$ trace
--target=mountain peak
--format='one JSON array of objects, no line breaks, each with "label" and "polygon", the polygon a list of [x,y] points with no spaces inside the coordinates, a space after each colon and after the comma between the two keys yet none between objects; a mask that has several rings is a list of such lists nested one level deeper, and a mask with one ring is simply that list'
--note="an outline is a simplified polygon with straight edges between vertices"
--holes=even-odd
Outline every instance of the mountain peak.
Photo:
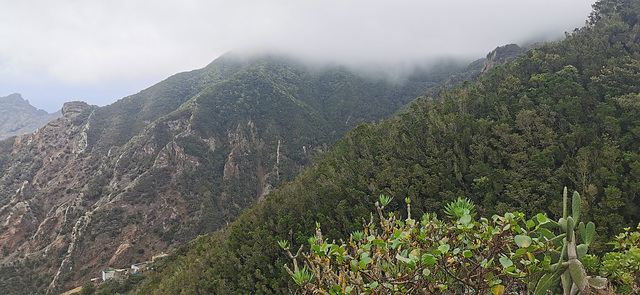
[{"label": "mountain peak", "polygon": [[20,93],[14,93],[12,94],[11,94],[5,97],[1,98],[0,99],[13,99],[17,98],[21,100],[23,100],[23,99]]},{"label": "mountain peak", "polygon": [[60,113],[56,113],[50,114],[43,110],[40,110],[30,104],[28,100],[23,98],[21,94],[15,93],[4,97],[0,97],[0,140],[15,135],[21,135],[27,133],[31,133],[51,120],[59,117]]},{"label": "mountain peak", "polygon": [[0,97],[0,104],[20,105],[21,106],[30,105],[28,101],[22,97],[20,93],[14,93],[4,97]]},{"label": "mountain peak", "polygon": [[516,44],[508,44],[503,46],[499,46],[489,53],[487,54],[483,68],[481,71],[483,74],[492,68],[514,60],[517,56],[526,52],[526,49],[521,47]]},{"label": "mountain peak", "polygon": [[90,105],[83,101],[73,101],[69,102],[65,102],[62,108],[62,114],[65,116],[72,115],[70,114],[80,113],[85,110],[91,107]]}]

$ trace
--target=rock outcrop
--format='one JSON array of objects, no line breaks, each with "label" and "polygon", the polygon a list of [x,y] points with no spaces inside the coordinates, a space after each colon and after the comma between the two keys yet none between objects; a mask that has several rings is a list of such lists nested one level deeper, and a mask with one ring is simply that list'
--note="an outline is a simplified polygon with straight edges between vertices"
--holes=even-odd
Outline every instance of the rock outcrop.
[{"label": "rock outcrop", "polygon": [[516,44],[507,44],[509,45],[500,46],[495,49],[488,54],[487,54],[481,73],[485,73],[492,68],[502,65],[515,59],[518,55],[526,53],[527,49],[521,47]]},{"label": "rock outcrop", "polygon": [[[19,288],[28,294],[55,293],[98,276],[103,269],[130,265],[138,260],[145,261],[155,254],[168,251],[198,236],[223,228],[246,208],[261,200],[284,181],[292,179],[332,142],[352,127],[390,116],[412,99],[426,92],[430,79],[402,87],[386,82],[359,77],[342,69],[313,72],[298,64],[282,58],[266,57],[252,61],[234,60],[222,57],[204,69],[178,74],[145,90],[105,107],[92,106],[82,102],[68,102],[62,107],[61,116],[33,132],[0,141],[0,290]],[[25,102],[18,94],[10,98],[16,103]]]}]

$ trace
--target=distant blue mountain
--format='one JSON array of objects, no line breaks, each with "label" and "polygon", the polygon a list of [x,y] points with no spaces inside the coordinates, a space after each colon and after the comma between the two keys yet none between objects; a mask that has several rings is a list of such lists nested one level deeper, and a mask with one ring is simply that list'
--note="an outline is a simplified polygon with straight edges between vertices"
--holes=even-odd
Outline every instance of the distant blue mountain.
[{"label": "distant blue mountain", "polygon": [[0,97],[0,139],[11,137],[33,132],[46,124],[50,121],[61,116],[61,112],[60,111],[50,114],[43,110],[38,109],[30,104],[28,100],[24,99],[20,94],[16,93],[4,97]]}]

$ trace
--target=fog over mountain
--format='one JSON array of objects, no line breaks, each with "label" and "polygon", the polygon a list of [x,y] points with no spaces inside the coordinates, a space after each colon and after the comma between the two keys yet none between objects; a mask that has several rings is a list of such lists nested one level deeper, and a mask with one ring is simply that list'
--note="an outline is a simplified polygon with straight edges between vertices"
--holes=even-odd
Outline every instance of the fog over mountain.
[{"label": "fog over mountain", "polygon": [[175,0],[150,3],[145,1],[16,1],[0,0],[0,37],[3,41],[0,47],[0,95],[20,93],[29,98],[35,106],[51,112],[60,109],[63,101],[83,100],[93,104],[104,105],[145,88],[174,73],[204,66],[222,54],[231,50],[251,51],[257,48],[288,52],[309,59],[354,64],[373,64],[406,63],[445,56],[477,58],[501,44],[558,39],[566,32],[582,25],[594,0],[540,1],[517,1],[503,0],[481,1],[464,0],[450,1],[426,1],[410,0],[398,2],[353,0],[349,1],[232,1]]}]

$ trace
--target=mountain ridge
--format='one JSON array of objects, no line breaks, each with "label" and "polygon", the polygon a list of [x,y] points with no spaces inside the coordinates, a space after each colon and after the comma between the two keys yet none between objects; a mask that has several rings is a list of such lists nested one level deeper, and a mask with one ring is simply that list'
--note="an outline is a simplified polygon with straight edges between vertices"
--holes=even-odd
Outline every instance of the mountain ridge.
[{"label": "mountain ridge", "polygon": [[107,267],[119,267],[171,249],[198,236],[224,227],[252,204],[259,201],[285,181],[292,179],[317,156],[327,151],[329,145],[352,127],[391,116],[409,102],[448,77],[443,74],[417,82],[397,83],[360,76],[340,67],[313,69],[282,56],[241,59],[225,55],[201,69],[174,75],[148,88],[105,107],[92,106],[82,102],[65,103],[60,117],[50,122],[36,132],[0,141],[0,237],[3,247],[0,253],[0,286],[10,294],[55,292],[87,280]]},{"label": "mountain ridge", "polygon": [[141,285],[130,290],[136,294],[179,293],[281,294],[294,293],[297,287],[282,265],[291,262],[278,245],[278,241],[288,241],[292,250],[304,246],[320,226],[325,240],[348,237],[365,223],[380,193],[393,198],[387,209],[406,217],[404,198],[411,200],[412,216],[440,211],[448,202],[467,197],[475,203],[482,217],[517,210],[528,215],[543,212],[554,218],[562,215],[562,204],[558,193],[565,185],[580,192],[583,213],[580,220],[595,222],[598,227],[596,238],[589,251],[603,251],[607,239],[634,223],[639,207],[637,196],[640,192],[639,115],[640,43],[640,3],[627,0],[603,0],[596,3],[586,26],[571,33],[561,43],[544,45],[482,75],[473,83],[467,83],[434,99],[418,99],[394,118],[374,124],[362,124],[352,130],[296,178],[273,192],[262,202],[247,210],[226,228],[211,236],[202,236],[178,249],[163,262],[156,264],[158,271]]},{"label": "mountain ridge", "polygon": [[49,114],[43,110],[34,107],[18,93],[14,93],[5,97],[0,97],[0,140],[13,136],[21,135],[26,133],[30,133],[43,126],[48,122],[62,115],[60,111]]}]

